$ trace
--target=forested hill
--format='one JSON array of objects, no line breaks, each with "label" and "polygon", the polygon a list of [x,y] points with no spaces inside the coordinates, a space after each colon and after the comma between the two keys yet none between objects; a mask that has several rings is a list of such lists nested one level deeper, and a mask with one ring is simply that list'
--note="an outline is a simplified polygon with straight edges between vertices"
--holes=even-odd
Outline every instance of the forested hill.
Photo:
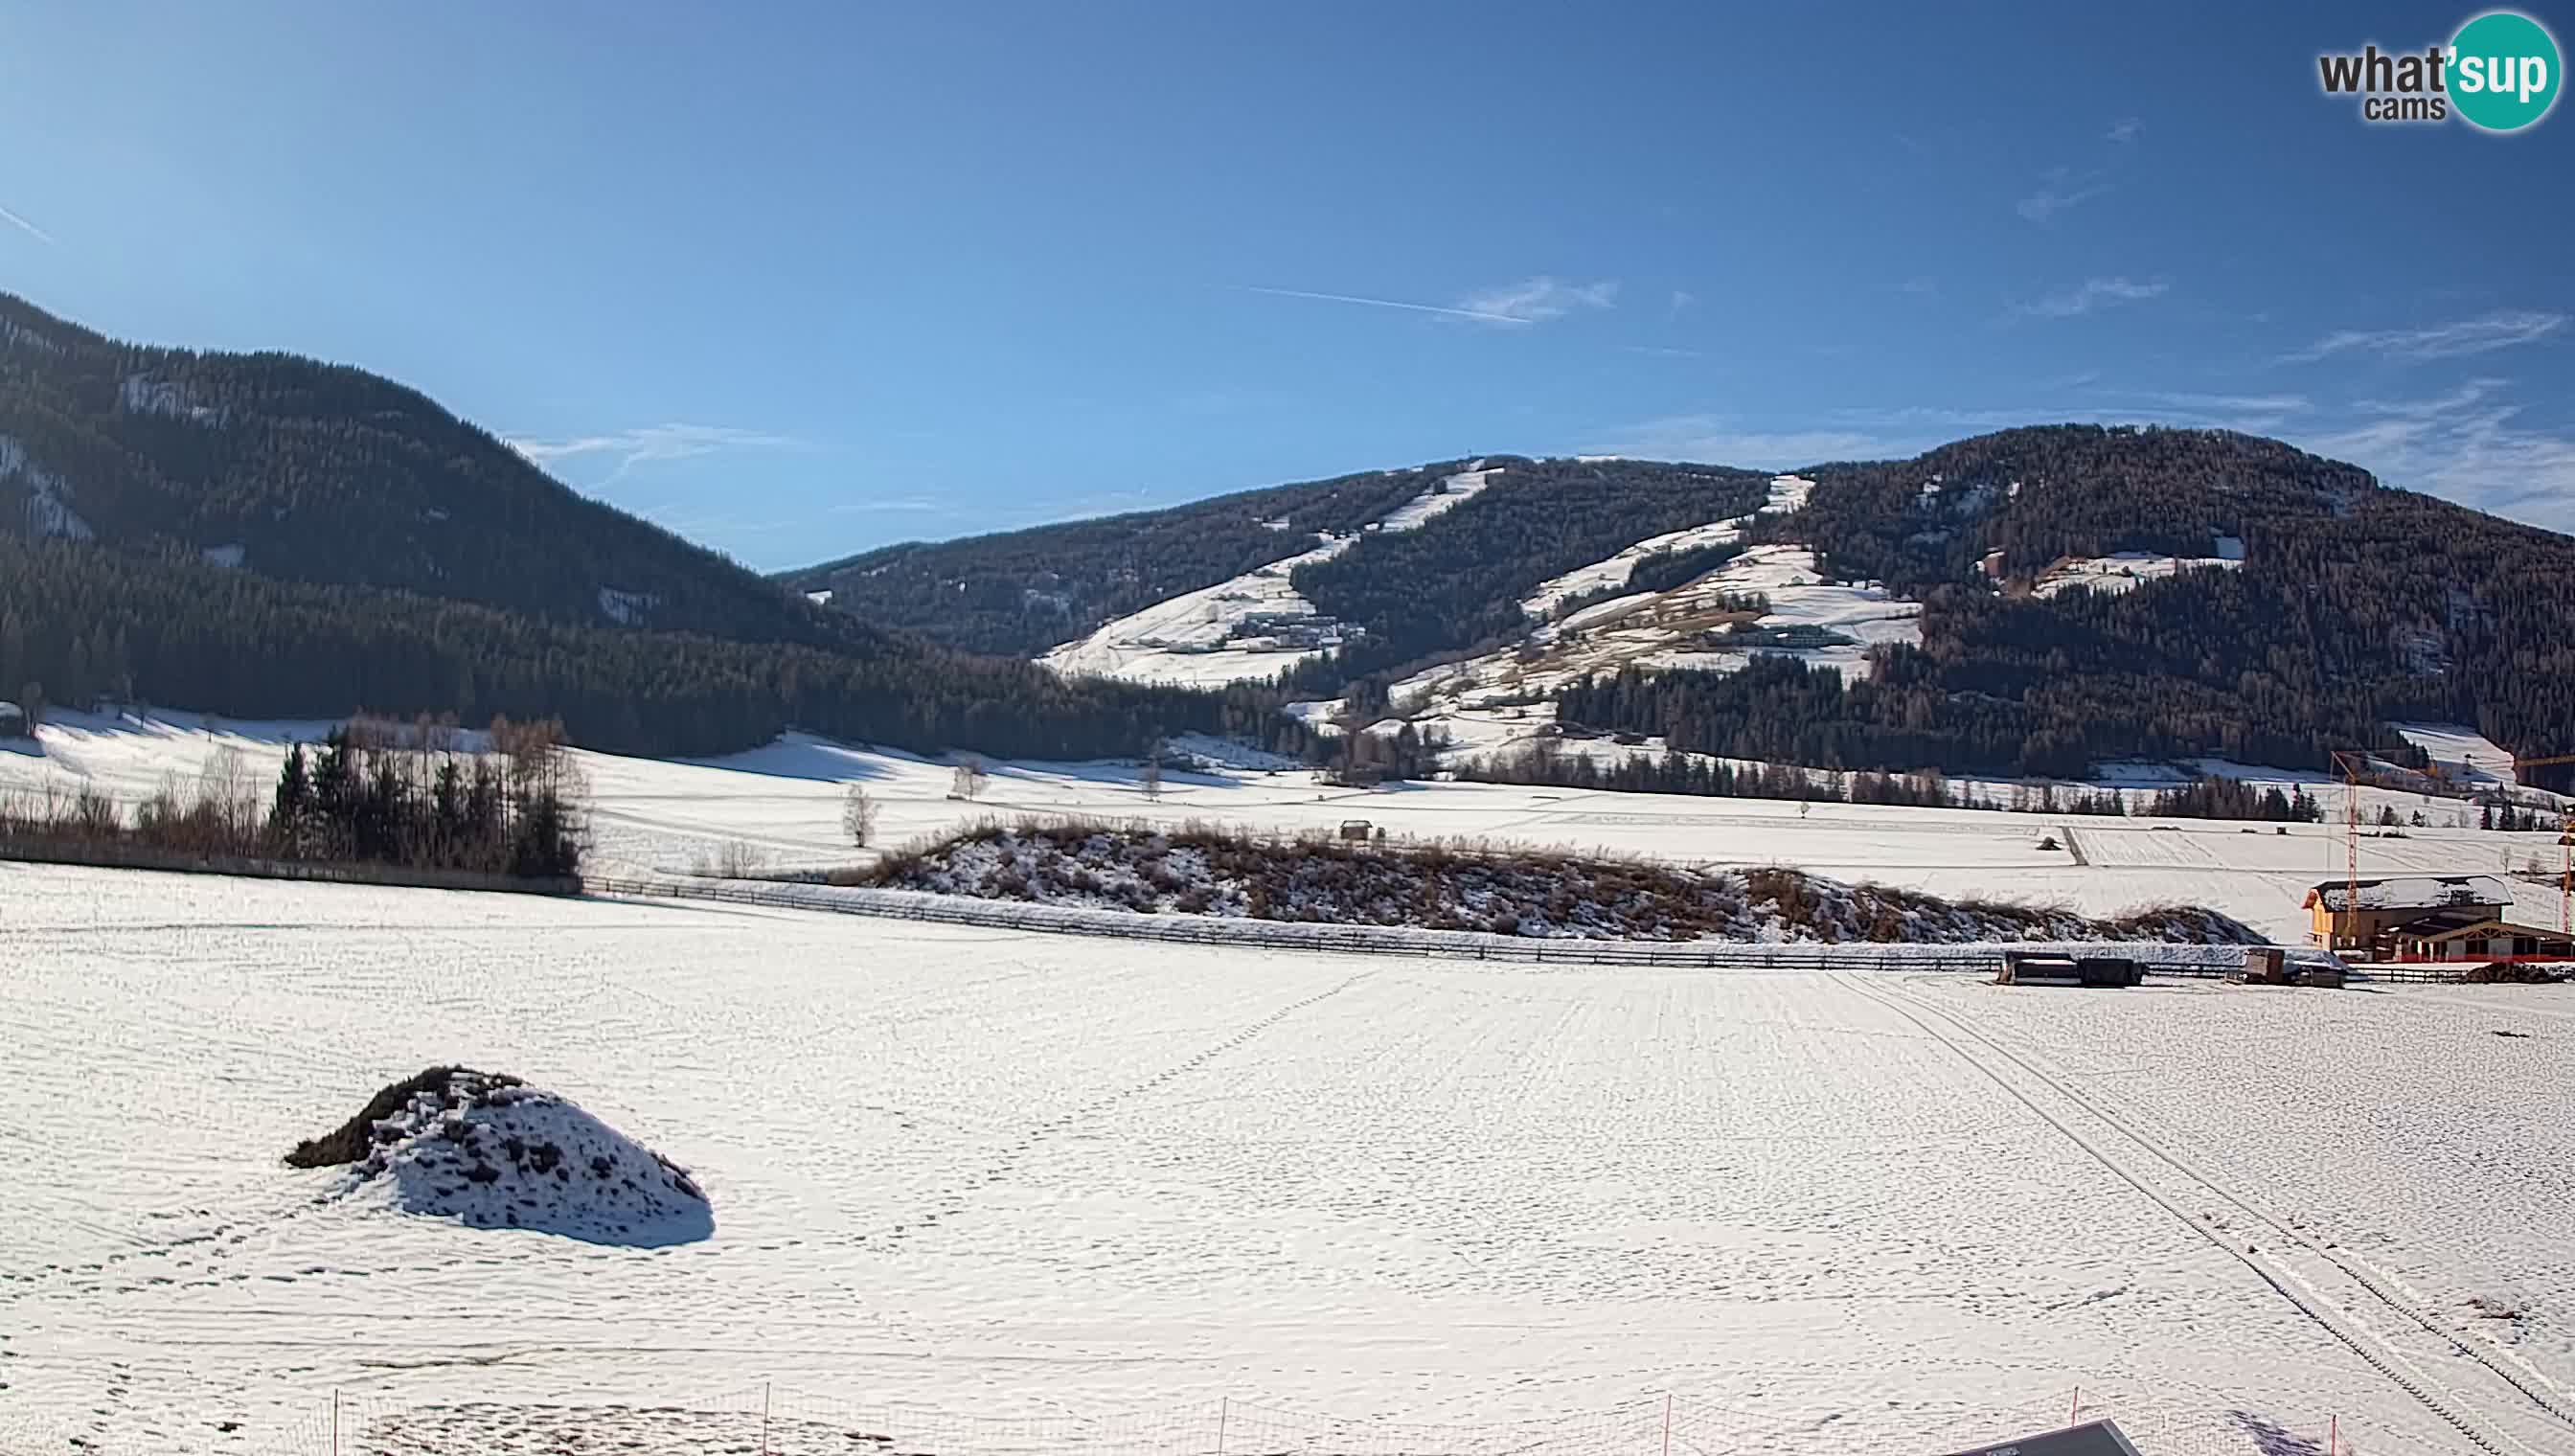
[{"label": "forested hill", "polygon": [[[1744,544],[1812,548],[1821,580],[1881,584],[1921,606],[1921,643],[1873,649],[1863,679],[1775,655],[1738,674],[1635,670],[1565,691],[1557,706],[1567,720],[1733,756],[1841,767],[2078,775],[2108,758],[2209,756],[2321,770],[2337,746],[2410,753],[2389,724],[2414,719],[2467,723],[2526,755],[2575,751],[2575,540],[2382,484],[2363,471],[2265,439],[2221,432],[2062,426],[2004,430],[1901,461],[1816,465],[1803,506],[1757,517]],[[882,616],[948,642],[1033,656],[1121,615],[1312,547],[1315,533],[1361,533],[1339,555],[1297,567],[1291,584],[1316,613],[1354,630],[1341,647],[1288,670],[1289,697],[1345,700],[1377,713],[1389,688],[1429,664],[1479,654],[1578,655],[1584,632],[1543,625],[1519,606],[1537,585],[1668,533],[1750,515],[1769,493],[1766,476],[1708,466],[1493,456],[1486,488],[1413,530],[1368,532],[1364,525],[1462,462],[1218,499],[1174,510],[882,552],[793,577],[863,616]],[[1611,591],[1670,590],[1723,568],[1736,546],[1643,561]],[[1722,657],[1727,642],[1675,645]]]},{"label": "forested hill", "polygon": [[1294,751],[1303,731],[1254,696],[1070,682],[1024,660],[976,656],[827,610],[719,556],[564,488],[499,441],[415,392],[362,371],[279,354],[204,354],[120,344],[0,294],[0,695],[84,705],[101,696],[259,718],[327,718],[356,712],[561,719],[578,744],[633,753],[718,753],[756,746],[790,727],[915,749],[1076,758],[1139,753],[1164,734],[1224,731]]},{"label": "forested hill", "polygon": [[1355,533],[1421,493],[1451,465],[1382,471],[1225,495],[1170,509],[1072,522],[937,543],[906,543],[783,574],[777,579],[801,593],[829,591],[833,606],[867,621],[910,630],[964,650],[1034,657],[1117,617],[1308,550],[1317,536]]},{"label": "forested hill", "polygon": [[[2020,429],[1955,443],[1908,461],[1818,467],[1805,509],[1759,526],[1757,536],[1813,544],[1828,575],[1878,580],[1924,602],[1921,646],[1880,649],[1860,683],[1779,659],[1742,674],[1629,674],[1568,692],[1563,713],[1599,727],[1668,734],[1677,746],[1830,766],[2077,773],[2107,757],[2219,754],[2259,763],[2324,768],[2334,747],[2403,747],[2387,724],[2409,720],[2466,722],[2525,756],[2575,751],[2575,540],[2378,483],[2363,471],[2263,439],[2218,432],[2064,427]],[[2120,592],[2030,590],[2061,562],[2123,552],[2189,559],[2241,558],[2241,567],[2185,571]]]},{"label": "forested hill", "polygon": [[[1310,550],[1319,536],[1356,538],[1348,552],[1296,570],[1293,584],[1318,610],[1360,627],[1369,640],[1315,673],[1336,682],[1422,655],[1464,649],[1516,623],[1516,602],[1544,579],[1606,557],[1644,536],[1746,514],[1761,504],[1767,475],[1700,465],[1491,456],[1267,488],[1168,509],[929,544],[910,543],[781,576],[799,591],[831,591],[833,607],[968,650],[1036,656],[1119,617]],[[1492,470],[1490,486],[1413,530],[1375,531],[1375,526],[1471,465]]]},{"label": "forested hill", "polygon": [[0,532],[188,556],[294,582],[397,590],[493,606],[570,625],[630,625],[762,641],[828,642],[843,624],[725,558],[562,486],[505,444],[415,391],[362,370],[278,353],[204,353],[118,343],[0,293]]}]

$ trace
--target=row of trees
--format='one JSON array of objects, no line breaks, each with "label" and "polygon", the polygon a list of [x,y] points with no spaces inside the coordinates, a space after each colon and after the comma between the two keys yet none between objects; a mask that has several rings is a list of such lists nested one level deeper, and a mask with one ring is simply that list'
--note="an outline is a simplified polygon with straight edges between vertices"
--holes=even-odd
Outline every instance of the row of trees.
[{"label": "row of trees", "polygon": [[577,874],[583,851],[586,793],[562,746],[561,724],[495,722],[478,744],[448,723],[391,724],[362,718],[334,730],[310,751],[302,741],[291,745],[265,803],[239,752],[228,748],[211,755],[192,788],[170,779],[126,814],[125,807],[93,789],[70,793],[23,790],[0,805],[0,833],[42,839],[129,843],[199,855],[226,855],[314,862],[363,862],[541,877]]},{"label": "row of trees", "polygon": [[1506,753],[1468,759],[1456,770],[1459,777],[1478,781],[1708,796],[1999,810],[2055,815],[2129,815],[2315,822],[2322,818],[2319,803],[2302,788],[2254,787],[2235,780],[2207,776],[2148,796],[2133,808],[2120,790],[2054,782],[2016,783],[2006,794],[1988,786],[1952,780],[1935,768],[1903,772],[1816,770],[1780,763],[1737,763],[1671,749],[1660,755],[1621,752],[1602,758],[1570,749],[1558,738],[1541,737]]},{"label": "row of trees", "polygon": [[2276,785],[2258,789],[2239,780],[2205,775],[2191,783],[2165,790],[2151,798],[2141,812],[2150,815],[2277,821],[2318,822],[2323,816],[2318,802],[2297,785],[2286,794]]}]

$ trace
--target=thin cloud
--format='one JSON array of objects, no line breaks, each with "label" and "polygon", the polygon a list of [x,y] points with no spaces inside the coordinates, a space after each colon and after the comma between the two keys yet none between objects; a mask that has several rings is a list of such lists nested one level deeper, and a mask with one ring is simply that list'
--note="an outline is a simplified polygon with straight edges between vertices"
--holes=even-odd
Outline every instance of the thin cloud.
[{"label": "thin cloud", "polygon": [[1618,346],[1622,351],[1646,356],[1695,359],[1706,357],[1700,350],[1676,347],[1633,345]]},{"label": "thin cloud", "polygon": [[2285,393],[2256,395],[2223,394],[2180,391],[2114,390],[2097,392],[2117,400],[2136,402],[2153,409],[2162,422],[2210,426],[2247,433],[2267,434],[2313,411],[2314,402],[2306,395]]},{"label": "thin cloud", "polygon": [[1590,454],[1609,454],[1639,459],[1694,460],[1753,469],[1788,469],[1827,461],[1881,458],[1890,452],[1885,437],[1846,430],[1747,431],[1739,428],[1730,417],[1712,414],[1666,416],[1626,427]]},{"label": "thin cloud", "polygon": [[1269,296],[1330,302],[1421,313],[1515,326],[1529,324],[1534,320],[1497,311],[1444,307],[1411,302],[1270,287],[1244,285],[1241,291]]},{"label": "thin cloud", "polygon": [[2170,285],[2160,280],[2137,282],[2124,276],[2089,278],[2080,284],[2048,294],[2032,302],[2015,305],[2012,311],[2016,316],[2056,319],[2078,317],[2109,307],[2156,298],[2167,292]]},{"label": "thin cloud", "polygon": [[23,216],[5,207],[0,207],[0,219],[14,225],[48,246],[57,246],[56,241],[50,234]]},{"label": "thin cloud", "polygon": [[2525,406],[2507,397],[2510,381],[2489,378],[2470,381],[2442,395],[2416,400],[2358,402],[2340,427],[2301,440],[2305,448],[2370,469],[2387,485],[2427,492],[2478,509],[2551,530],[2575,533],[2575,435],[2524,425]]},{"label": "thin cloud", "polygon": [[2124,145],[2134,142],[2142,131],[2142,120],[2135,117],[2127,117],[2117,120],[2105,135],[2105,139],[2113,144]]},{"label": "thin cloud", "polygon": [[1670,295],[1667,311],[1668,315],[1675,316],[1697,304],[1699,299],[1694,293],[1684,290],[1674,290]]},{"label": "thin cloud", "polygon": [[2099,171],[2089,171],[2079,174],[2064,166],[2055,166],[2044,172],[2040,189],[2016,202],[2015,210],[2025,220],[2042,225],[2050,222],[2058,215],[2112,190]]},{"label": "thin cloud", "polygon": [[2384,330],[2341,330],[2327,335],[2304,349],[2280,356],[2280,363],[2312,363],[2355,350],[2402,362],[2416,362],[2470,356],[2541,341],[2561,331],[2568,322],[2567,314],[2526,311],[2496,311],[2483,316],[2425,328]]},{"label": "thin cloud", "polygon": [[537,466],[550,470],[564,463],[591,457],[613,457],[617,463],[611,473],[591,489],[616,483],[639,465],[690,459],[731,451],[801,448],[803,442],[792,437],[732,427],[670,423],[605,434],[554,441],[512,439],[504,442]]},{"label": "thin cloud", "polygon": [[1537,323],[1559,318],[1578,309],[1603,310],[1613,308],[1618,285],[1616,279],[1584,284],[1569,284],[1547,276],[1535,276],[1515,284],[1484,291],[1461,300],[1457,310],[1474,316],[1498,316],[1519,323]]},{"label": "thin cloud", "polygon": [[1899,292],[1910,296],[1923,297],[1932,297],[1938,294],[1938,285],[1936,280],[1928,276],[1915,276],[1904,281],[1899,287]]}]

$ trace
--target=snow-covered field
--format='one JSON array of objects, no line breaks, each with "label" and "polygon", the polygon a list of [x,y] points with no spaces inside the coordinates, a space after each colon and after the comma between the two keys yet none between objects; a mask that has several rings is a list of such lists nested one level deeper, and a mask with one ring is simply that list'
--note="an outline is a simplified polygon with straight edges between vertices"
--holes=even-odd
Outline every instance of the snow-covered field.
[{"label": "snow-covered field", "polygon": [[2032,589],[2036,596],[2049,597],[2077,588],[2114,595],[2131,591],[2146,581],[2165,579],[2188,572],[2206,570],[2241,570],[2245,560],[2244,543],[2233,537],[2218,537],[2214,543],[2215,556],[2200,558],[2180,558],[2141,552],[2123,552],[2096,558],[2070,558],[2055,563],[2034,582]]},{"label": "snow-covered field", "polygon": [[[2120,992],[2016,991],[1959,978],[1518,966],[1142,944],[713,906],[554,900],[0,865],[0,1031],[14,1079],[0,1134],[0,1449],[164,1453],[331,1450],[327,1411],[341,1392],[344,1451],[752,1450],[763,1382],[776,1382],[769,1450],[987,1452],[1654,1451],[1665,1392],[1686,1451],[1926,1453],[2055,1423],[2071,1404],[2119,1416],[2156,1456],[2316,1451],[2328,1419],[2369,1456],[2486,1449],[2531,1454],[2575,1447],[2575,992],[2539,986],[2296,993],[2186,984]],[[393,1079],[441,1061],[517,1071],[692,1169],[715,1213],[710,1235],[651,1249],[462,1224],[328,1195],[342,1175],[277,1161]]]},{"label": "snow-covered field", "polygon": [[[1654,795],[1469,783],[1420,783],[1370,790],[1328,787],[1300,768],[1168,771],[1160,796],[1149,796],[1137,763],[996,762],[980,802],[951,800],[951,761],[794,735],[760,749],[697,762],[572,754],[593,795],[594,864],[603,870],[688,870],[742,852],[771,868],[822,867],[853,859],[840,825],[845,787],[862,784],[882,806],[881,842],[898,843],[984,818],[1063,814],[1174,822],[1195,818],[1248,828],[1326,831],[1361,817],[1397,836],[1455,837],[1643,855],[1689,863],[1798,866],[1843,879],[1880,882],[1955,898],[2005,898],[2066,906],[2096,919],[2171,901],[2206,905],[2295,944],[2308,930],[2298,899],[2305,886],[2344,874],[2340,785],[2303,781],[2324,804],[2328,823],[2279,826],[2192,819],[2112,818]],[[320,736],[324,724],[217,724],[174,712],[142,722],[70,716],[41,729],[43,755],[0,750],[0,790],[93,785],[131,804],[169,780],[188,792],[208,764],[229,753],[263,796],[290,738]],[[2496,873],[2559,860],[2554,832],[2508,834],[2474,829],[2474,810],[2457,800],[2365,788],[2364,815],[2424,810],[2434,826],[2359,840],[2361,873]],[[2554,924],[2558,904],[2547,887],[2514,880],[2524,916]],[[2171,780],[2171,772],[2138,764],[2108,776],[2130,784]],[[1524,731],[1537,722],[1492,718],[1495,731]],[[1247,763],[1279,761],[1246,751]]]}]

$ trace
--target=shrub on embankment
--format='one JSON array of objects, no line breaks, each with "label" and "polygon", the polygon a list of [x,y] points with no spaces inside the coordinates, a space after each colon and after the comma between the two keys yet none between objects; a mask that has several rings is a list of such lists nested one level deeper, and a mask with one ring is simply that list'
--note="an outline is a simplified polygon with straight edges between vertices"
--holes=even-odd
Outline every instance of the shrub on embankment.
[{"label": "shrub on embankment", "polygon": [[1411,926],[1539,937],[1960,943],[2007,940],[2134,940],[2256,944],[2263,938],[2231,917],[2196,906],[2160,906],[2101,921],[2065,909],[1985,900],[1953,902],[1916,891],[1842,881],[1788,867],[1698,868],[1630,858],[1460,841],[1383,842],[1327,836],[1257,834],[1201,823],[1174,826],[1086,821],[978,825],[936,842],[890,852],[872,868],[836,876],[838,882],[999,899],[1160,914],[1201,914],[1285,921]]}]

